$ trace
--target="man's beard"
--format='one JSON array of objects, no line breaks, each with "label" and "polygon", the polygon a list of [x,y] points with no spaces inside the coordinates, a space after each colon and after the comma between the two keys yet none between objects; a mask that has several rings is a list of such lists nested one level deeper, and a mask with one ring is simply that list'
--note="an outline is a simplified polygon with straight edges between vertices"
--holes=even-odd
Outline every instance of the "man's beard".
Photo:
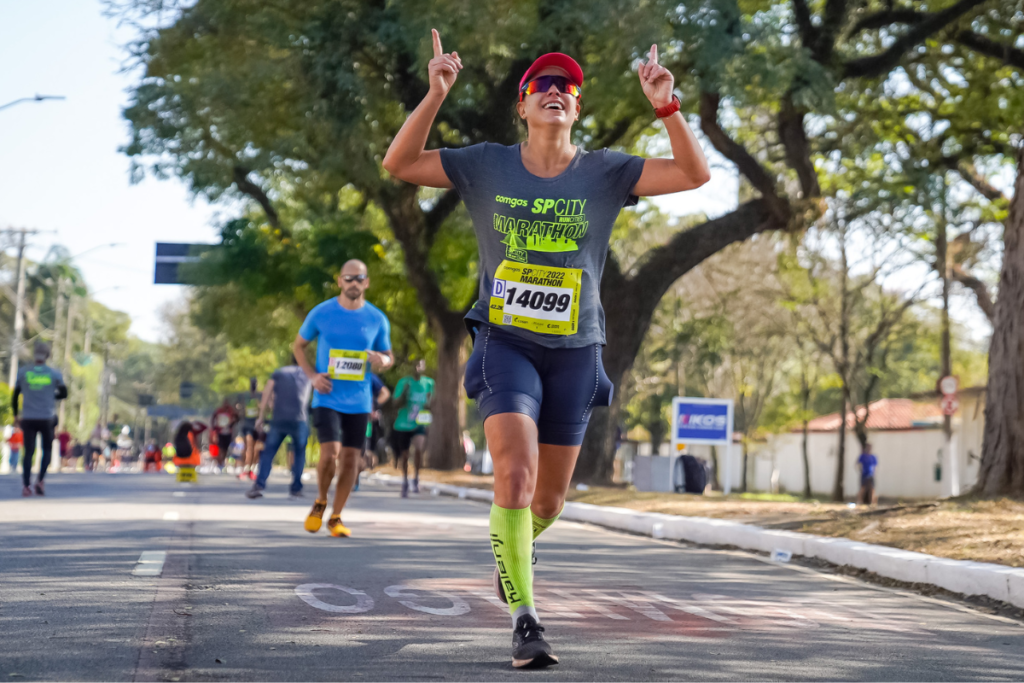
[{"label": "man's beard", "polygon": [[362,292],[359,288],[351,287],[343,291],[345,295],[350,301],[356,301],[362,296]]}]

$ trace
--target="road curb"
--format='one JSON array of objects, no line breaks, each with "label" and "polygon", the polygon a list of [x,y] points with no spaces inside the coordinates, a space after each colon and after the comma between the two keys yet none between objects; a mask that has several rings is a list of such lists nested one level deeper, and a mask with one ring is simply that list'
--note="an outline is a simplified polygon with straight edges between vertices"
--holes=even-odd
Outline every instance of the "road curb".
[{"label": "road curb", "polygon": [[[880,576],[905,582],[934,585],[949,591],[967,596],[983,595],[1024,609],[1024,569],[989,563],[957,560],[845,539],[763,528],[728,520],[640,512],[622,508],[567,502],[561,516],[565,520],[588,523],[618,530],[670,540],[686,541],[703,545],[729,546],[769,553],[779,550],[806,557],[817,558],[839,566],[849,566],[870,571]],[[424,481],[422,487],[433,494],[489,502],[493,501],[493,491]],[[374,474],[373,478],[387,485],[400,485],[402,479],[390,475]]]}]

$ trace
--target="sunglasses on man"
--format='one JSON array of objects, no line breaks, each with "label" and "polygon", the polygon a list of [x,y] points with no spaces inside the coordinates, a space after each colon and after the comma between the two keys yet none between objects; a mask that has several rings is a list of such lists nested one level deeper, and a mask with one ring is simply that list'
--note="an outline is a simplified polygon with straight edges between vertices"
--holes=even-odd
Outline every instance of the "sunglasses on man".
[{"label": "sunglasses on man", "polygon": [[581,95],[581,88],[566,77],[558,75],[545,75],[532,80],[523,85],[520,91],[520,102],[525,97],[539,92],[543,93],[549,91],[553,84],[559,92],[570,95],[578,99]]},{"label": "sunglasses on man", "polygon": [[358,282],[361,283],[368,279],[368,276],[364,274],[360,274],[356,275],[352,275],[342,276],[342,280],[346,283]]}]

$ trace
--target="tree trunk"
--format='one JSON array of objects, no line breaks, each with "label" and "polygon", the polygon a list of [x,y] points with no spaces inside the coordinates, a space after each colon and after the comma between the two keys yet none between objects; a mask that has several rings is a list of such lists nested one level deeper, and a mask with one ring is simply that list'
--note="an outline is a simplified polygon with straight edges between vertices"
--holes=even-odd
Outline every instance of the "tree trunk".
[{"label": "tree trunk", "polygon": [[863,453],[866,450],[868,442],[868,434],[866,426],[866,416],[864,422],[858,421],[856,416],[857,412],[857,407],[853,405],[855,425],[854,431]]},{"label": "tree trunk", "polygon": [[742,450],[743,454],[742,463],[742,473],[740,490],[744,493],[748,491],[748,479],[749,457],[748,440],[744,437],[742,440]]},{"label": "tree trunk", "polygon": [[845,499],[844,490],[845,448],[846,427],[847,407],[849,403],[849,391],[844,381],[843,390],[843,404],[840,412],[841,420],[839,427],[839,437],[836,468],[834,484],[832,495],[834,502],[841,502]]},{"label": "tree trunk", "polygon": [[808,446],[808,421],[804,420],[802,426],[802,452],[804,476],[804,485],[803,494],[806,499],[812,497],[810,474]]},{"label": "tree trunk", "polygon": [[804,477],[804,485],[803,494],[806,499],[812,497],[810,474],[808,445],[809,439],[808,421],[807,417],[810,401],[810,382],[808,381],[806,365],[803,365],[801,375],[801,408],[804,417],[802,421],[802,453]]},{"label": "tree trunk", "polygon": [[719,475],[719,461],[717,451],[717,446],[710,446],[711,468],[712,469],[711,476],[711,486],[712,490],[722,490]]},{"label": "tree trunk", "polygon": [[460,353],[467,333],[460,320],[457,324],[443,328],[438,323],[432,326],[436,335],[438,362],[435,380],[435,398],[431,410],[433,421],[429,433],[427,466],[435,469],[446,470],[461,468],[465,461],[459,426],[460,389],[462,382],[462,367],[460,361]]},{"label": "tree trunk", "polygon": [[976,491],[985,495],[1024,495],[1024,147],[1018,153],[1015,190],[1004,232],[1004,255],[995,310],[995,319],[990,351],[982,456]]},{"label": "tree trunk", "polygon": [[459,427],[459,407],[463,368],[460,363],[460,351],[467,333],[463,321],[464,311],[452,310],[449,302],[442,292],[436,276],[428,266],[430,249],[437,227],[458,203],[457,195],[446,194],[430,213],[424,213],[417,198],[417,187],[400,183],[377,197],[395,236],[402,246],[407,278],[414,289],[436,339],[438,354],[438,365],[435,380],[435,398],[431,410],[433,417],[428,445],[427,465],[437,469],[454,469],[463,467],[464,458]]},{"label": "tree trunk", "polygon": [[[614,471],[608,472],[597,469],[607,466],[614,468],[615,438],[616,426],[619,422],[621,411],[620,397],[616,395],[613,399],[611,407],[594,408],[573,476],[573,481],[598,482],[605,484],[611,484]],[[610,458],[604,455],[610,453]]]}]

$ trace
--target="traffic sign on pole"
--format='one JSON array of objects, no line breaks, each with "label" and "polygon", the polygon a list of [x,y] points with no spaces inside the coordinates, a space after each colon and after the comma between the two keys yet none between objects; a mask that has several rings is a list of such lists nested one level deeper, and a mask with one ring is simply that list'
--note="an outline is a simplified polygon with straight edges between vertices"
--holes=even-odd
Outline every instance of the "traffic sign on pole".
[{"label": "traffic sign on pole", "polygon": [[959,382],[957,376],[945,376],[938,381],[939,392],[946,396],[951,396],[956,394],[958,390],[958,386]]},{"label": "traffic sign on pole", "polygon": [[951,416],[959,409],[959,403],[958,398],[954,395],[948,395],[941,398],[940,405],[941,409],[944,415]]}]

